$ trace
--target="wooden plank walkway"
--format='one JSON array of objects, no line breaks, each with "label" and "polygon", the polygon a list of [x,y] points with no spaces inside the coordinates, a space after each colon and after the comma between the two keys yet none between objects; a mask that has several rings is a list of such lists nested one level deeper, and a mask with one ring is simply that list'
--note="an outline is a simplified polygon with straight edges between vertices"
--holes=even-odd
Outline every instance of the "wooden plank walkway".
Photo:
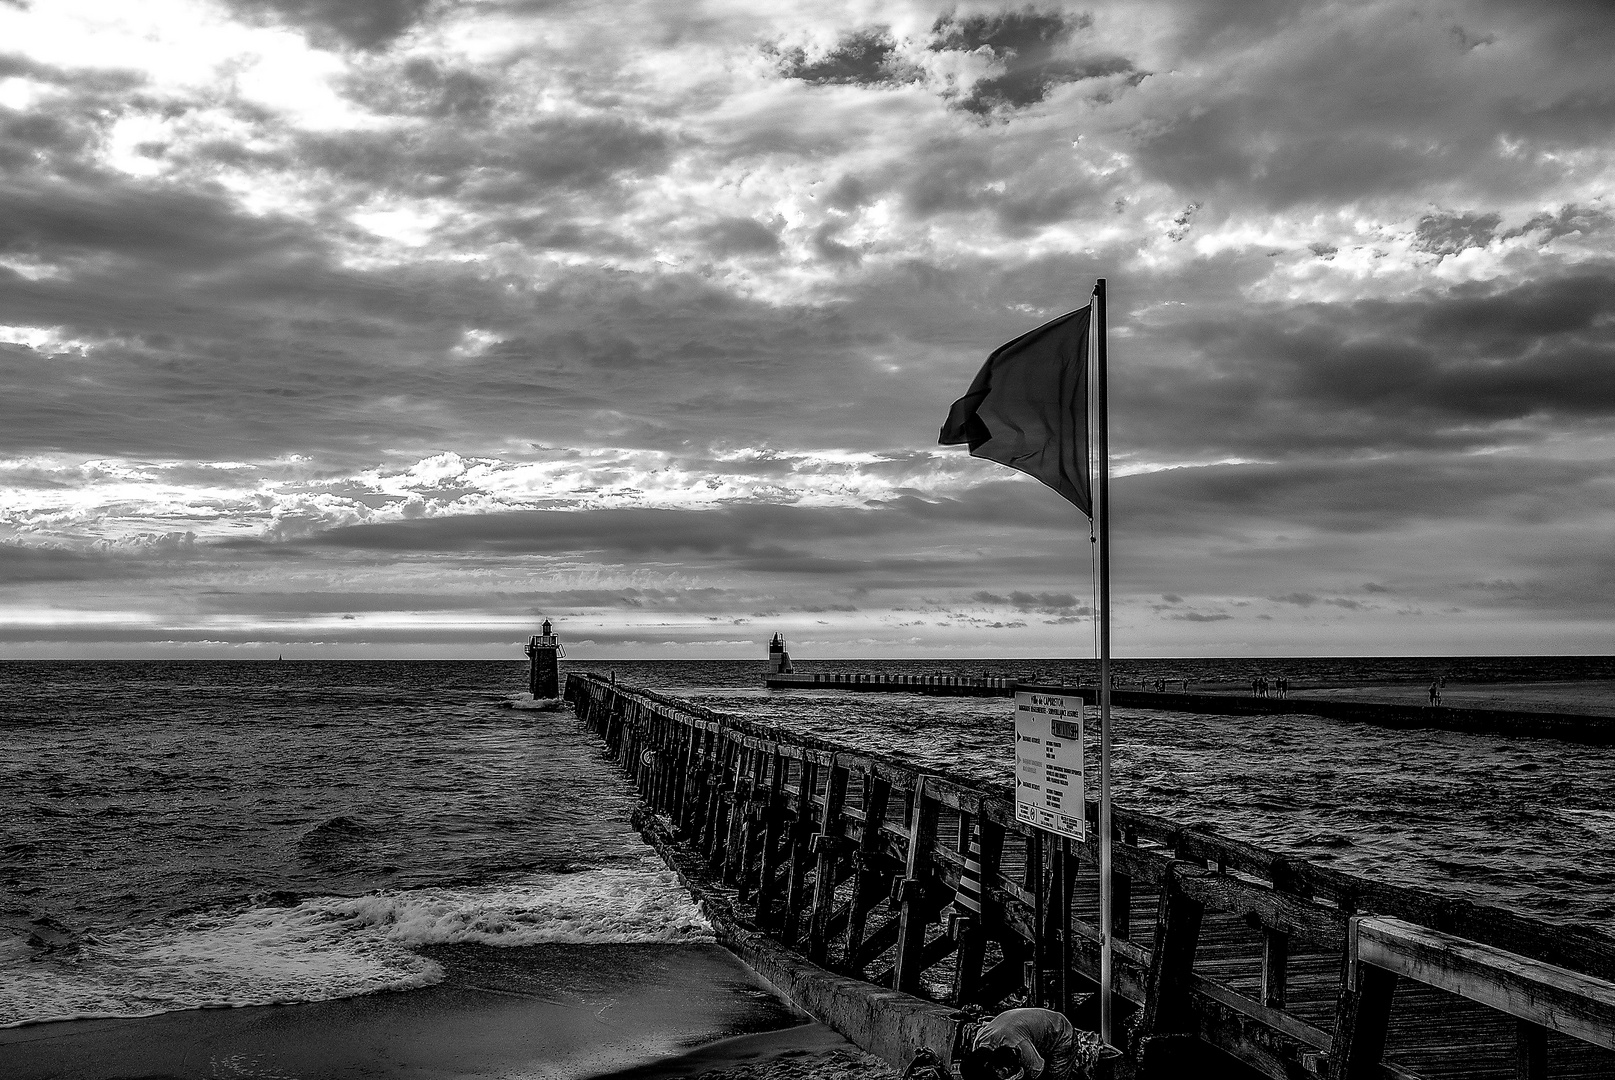
[{"label": "wooden plank walkway", "polygon": [[[1099,953],[1097,843],[1059,840],[1018,823],[1009,793],[584,676],[571,675],[566,696],[636,783],[650,807],[665,818],[760,928],[811,960],[878,985],[952,1004],[996,1007],[1028,1000],[1064,1009],[1090,1029]],[[1615,1053],[1561,1034],[1551,1010],[1532,1012],[1547,1028],[1367,965],[1354,950],[1355,916],[1389,916],[1360,924],[1422,926],[1463,946],[1469,965],[1517,954],[1537,962],[1532,970],[1577,972],[1561,982],[1615,995],[1615,939],[1312,865],[1213,832],[1118,808],[1116,986],[1124,1008],[1127,1066],[1146,1078],[1187,1075],[1185,1061],[1240,1063],[1249,1075],[1278,1079],[1615,1078]],[[967,892],[982,899],[979,917],[957,901],[973,846],[981,875]]]}]

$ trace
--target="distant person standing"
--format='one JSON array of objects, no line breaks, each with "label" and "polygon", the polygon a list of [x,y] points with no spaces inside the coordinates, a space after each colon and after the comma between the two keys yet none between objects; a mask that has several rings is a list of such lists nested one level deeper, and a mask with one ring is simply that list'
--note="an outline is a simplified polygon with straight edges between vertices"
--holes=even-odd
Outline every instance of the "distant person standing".
[{"label": "distant person standing", "polygon": [[1439,679],[1432,681],[1429,688],[1429,704],[1438,704],[1441,702],[1440,685]]}]

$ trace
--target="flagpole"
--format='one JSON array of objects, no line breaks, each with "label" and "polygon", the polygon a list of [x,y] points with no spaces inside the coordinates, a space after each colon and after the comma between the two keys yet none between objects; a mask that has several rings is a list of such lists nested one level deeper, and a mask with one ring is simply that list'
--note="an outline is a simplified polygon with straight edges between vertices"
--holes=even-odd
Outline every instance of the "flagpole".
[{"label": "flagpole", "polygon": [[1095,373],[1097,482],[1095,496],[1098,554],[1098,692],[1100,715],[1100,795],[1098,820],[1099,846],[1101,955],[1100,960],[1100,1037],[1104,1044],[1113,1046],[1113,913],[1111,772],[1110,581],[1110,513],[1109,498],[1106,279],[1099,278],[1094,289],[1095,335]]}]

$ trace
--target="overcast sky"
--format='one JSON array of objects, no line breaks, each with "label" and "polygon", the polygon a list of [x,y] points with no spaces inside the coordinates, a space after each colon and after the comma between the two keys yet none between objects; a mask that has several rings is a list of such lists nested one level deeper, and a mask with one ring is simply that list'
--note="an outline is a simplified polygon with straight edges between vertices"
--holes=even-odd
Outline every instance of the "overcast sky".
[{"label": "overcast sky", "polygon": [[1615,652],[1615,11],[1605,0],[1453,3],[1126,2],[1002,7],[901,2],[433,0],[0,0],[0,656],[511,656],[548,615],[575,657],[759,657],[776,629],[799,657],[1092,655],[1092,591],[1087,520],[1037,482],[935,442],[948,407],[996,345],[1084,302],[1097,275],[1110,281],[1118,656]]}]

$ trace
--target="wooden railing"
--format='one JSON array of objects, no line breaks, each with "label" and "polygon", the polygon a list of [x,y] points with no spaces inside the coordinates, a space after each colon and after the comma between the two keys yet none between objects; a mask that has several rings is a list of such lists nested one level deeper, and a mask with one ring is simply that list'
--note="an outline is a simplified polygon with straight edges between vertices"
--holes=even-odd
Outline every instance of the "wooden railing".
[{"label": "wooden railing", "polygon": [[[754,913],[756,926],[818,963],[882,986],[951,1003],[993,1005],[1020,988],[1037,1001],[1080,1014],[1099,969],[1096,812],[1090,803],[1088,839],[1077,843],[1040,833],[1016,821],[1011,790],[707,710],[688,702],[572,673],[565,695],[637,784],[641,795]],[[1481,957],[1507,953],[1593,986],[1615,979],[1615,940],[1588,929],[1551,925],[1503,910],[1336,871],[1164,817],[1116,808],[1113,853],[1114,978],[1128,1033],[1126,1048],[1144,1075],[1176,1075],[1181,1055],[1209,1045],[1269,1077],[1410,1077],[1416,1072],[1385,1059],[1384,979],[1359,980],[1363,926],[1353,918],[1368,912],[1482,948]],[[981,913],[953,903],[973,842],[979,854]],[[1521,1041],[1543,1028],[1541,1014],[1531,1013]],[[1153,913],[1153,925],[1140,941],[1135,922]],[[1403,1040],[1403,1051],[1417,1058],[1417,1041]],[[1526,1067],[1498,1075],[1542,1076]],[[1350,1058],[1333,1048],[1359,1047]]]},{"label": "wooden railing", "polygon": [[1518,1075],[1537,1077],[1547,1076],[1547,1034],[1556,1032],[1608,1050],[1615,1050],[1615,983],[1394,918],[1361,915],[1350,920],[1346,982],[1356,996],[1359,1019],[1353,1044],[1339,1046],[1342,1058],[1371,1063],[1383,1056],[1385,1031],[1392,1012],[1394,991],[1399,978],[1437,988],[1517,1018]]}]

